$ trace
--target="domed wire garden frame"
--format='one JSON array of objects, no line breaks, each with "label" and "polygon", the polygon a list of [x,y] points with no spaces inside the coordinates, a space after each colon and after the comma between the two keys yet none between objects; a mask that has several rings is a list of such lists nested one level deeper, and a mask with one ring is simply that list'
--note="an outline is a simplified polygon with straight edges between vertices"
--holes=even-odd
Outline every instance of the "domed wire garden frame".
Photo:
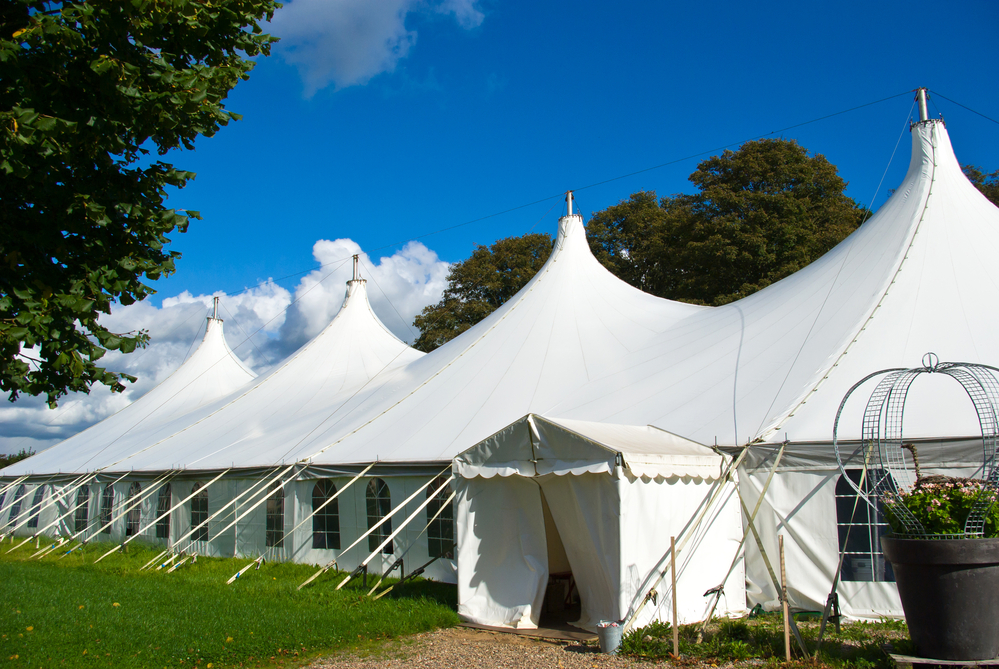
[{"label": "domed wire garden frame", "polygon": [[[927,353],[922,360],[924,366],[910,369],[893,368],[872,373],[851,387],[842,400],[836,415],[833,431],[833,443],[836,459],[843,478],[872,509],[876,511],[878,501],[891,508],[892,512],[904,528],[903,536],[913,538],[981,538],[984,534],[986,517],[996,501],[999,490],[999,469],[996,458],[999,441],[999,383],[993,373],[999,368],[971,363],[941,363],[935,353]],[[903,422],[906,399],[911,385],[920,375],[934,373],[947,375],[959,382],[975,406],[981,430],[983,457],[981,470],[982,487],[973,504],[961,534],[931,534],[905,505],[897,502],[901,493],[912,490],[918,480],[918,457],[913,446],[903,443]],[[848,476],[838,438],[838,427],[845,405],[853,393],[866,381],[884,375],[870,396],[864,413],[862,434],[863,470],[859,484]],[[913,468],[906,461],[905,451],[912,453]]]}]

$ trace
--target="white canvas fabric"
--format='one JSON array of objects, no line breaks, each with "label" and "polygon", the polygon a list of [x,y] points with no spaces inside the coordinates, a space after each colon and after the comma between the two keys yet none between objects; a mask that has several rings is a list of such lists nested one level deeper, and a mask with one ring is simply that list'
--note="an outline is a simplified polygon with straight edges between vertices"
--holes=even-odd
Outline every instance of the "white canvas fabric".
[{"label": "white canvas fabric", "polygon": [[[167,424],[180,419],[249,383],[257,375],[235,355],[225,341],[222,320],[209,317],[202,343],[183,364],[160,384],[120,411],[80,433],[44,451],[3,470],[3,476],[18,476],[29,473],[48,474],[59,472],[82,472],[120,464],[123,456],[131,453],[134,448],[132,439],[153,427]],[[124,451],[119,447],[126,444]]]},{"label": "white canvas fabric", "polygon": [[[124,470],[151,471],[179,469],[195,470],[237,468],[282,464],[283,456],[312,431],[320,427],[324,418],[380,373],[399,367],[425,355],[396,338],[376,317],[368,303],[364,279],[349,280],[343,306],[325,330],[265,376],[194,411],[162,420],[138,422],[130,431],[98,449],[56,447],[23,462],[26,471],[41,473],[52,471]],[[105,435],[104,421],[87,432]],[[57,458],[41,458],[59,448]]]},{"label": "white canvas fabric", "polygon": [[[720,479],[726,459],[704,447],[658,430],[632,426],[607,426],[579,421],[557,421],[530,414],[455,458],[454,471],[459,475],[457,512],[459,614],[468,621],[497,627],[534,628],[539,624],[549,575],[563,569],[552,556],[553,536],[567,560],[582,601],[581,618],[573,624],[592,631],[600,620],[623,620],[633,611],[660,573],[669,550],[670,536],[691,536],[678,555],[677,603],[683,623],[693,622],[706,616],[704,592],[723,581],[741,536],[741,521],[734,485]],[[726,595],[718,615],[745,611],[744,575],[740,567],[725,583]],[[637,621],[641,626],[654,619],[670,619],[672,593],[667,584],[657,602],[643,610]],[[721,498],[700,525],[692,522],[717,486],[722,486]],[[631,470],[631,456],[635,456],[642,475]],[[543,499],[551,515],[545,519]]]},{"label": "white canvas fabric", "polygon": [[[614,373],[591,382],[562,402],[545,409],[545,415],[618,423],[655,425],[701,442],[739,445],[755,441],[830,442],[838,404],[852,385],[878,369],[920,366],[923,354],[933,350],[942,360],[999,364],[999,311],[989,308],[999,279],[999,268],[993,261],[999,251],[999,211],[963,176],[942,121],[925,121],[912,126],[913,155],[905,180],[882,208],[847,239],[807,268],[740,301],[692,314],[623,359]],[[919,382],[913,386],[913,407],[905,434],[913,436],[975,435],[978,427],[958,386],[952,394],[918,402]],[[860,413],[869,391],[841,426],[842,438],[860,438]]]}]

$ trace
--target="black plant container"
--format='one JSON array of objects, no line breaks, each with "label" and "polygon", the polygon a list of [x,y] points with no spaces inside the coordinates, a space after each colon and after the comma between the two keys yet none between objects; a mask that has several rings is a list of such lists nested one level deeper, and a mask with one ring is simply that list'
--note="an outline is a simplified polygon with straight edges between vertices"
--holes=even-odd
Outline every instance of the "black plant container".
[{"label": "black plant container", "polygon": [[891,562],[910,635],[917,653],[922,657],[945,660],[987,660],[999,657],[999,539],[899,539],[884,535],[881,539],[884,556]]}]

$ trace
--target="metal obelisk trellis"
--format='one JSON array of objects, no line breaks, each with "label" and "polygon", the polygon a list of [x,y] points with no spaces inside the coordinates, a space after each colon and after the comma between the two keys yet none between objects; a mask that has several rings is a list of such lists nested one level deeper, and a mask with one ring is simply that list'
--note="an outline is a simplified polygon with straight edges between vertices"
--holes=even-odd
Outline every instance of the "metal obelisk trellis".
[{"label": "metal obelisk trellis", "polygon": [[[906,398],[911,384],[922,374],[942,374],[957,380],[967,393],[977,412],[982,435],[983,461],[981,472],[982,490],[973,504],[962,533],[954,535],[928,534],[923,526],[903,504],[892,504],[892,511],[905,528],[904,537],[973,538],[983,536],[986,516],[995,502],[999,491],[999,470],[996,459],[999,436],[999,383],[993,373],[999,369],[985,365],[966,363],[941,363],[935,354],[928,353],[922,358],[923,366],[910,369],[886,369],[867,376],[848,391],[840,404],[833,430],[833,441],[837,462],[845,480],[872,509],[876,508],[877,500],[871,499],[870,490],[883,503],[891,503],[903,492],[910,490],[917,481],[917,470],[907,462],[906,451],[912,448],[903,443],[903,421]],[[869,483],[865,485],[862,477],[860,485],[848,476],[837,437],[839,421],[847,400],[860,385],[880,375],[884,375],[870,396],[864,413],[862,436],[864,474]]]}]

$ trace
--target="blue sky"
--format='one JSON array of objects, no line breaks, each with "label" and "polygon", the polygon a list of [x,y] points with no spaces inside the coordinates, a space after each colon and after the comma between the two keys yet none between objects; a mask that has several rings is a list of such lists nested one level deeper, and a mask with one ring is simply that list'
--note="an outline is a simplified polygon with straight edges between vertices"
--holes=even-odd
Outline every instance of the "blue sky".
[{"label": "blue sky", "polygon": [[[172,248],[183,253],[176,274],[155,283],[159,294],[143,303],[117,309],[106,321],[114,330],[148,329],[154,345],[129,356],[107,355],[108,366],[135,374],[140,380],[121,396],[99,389],[65,399],[55,412],[33,397],[0,407],[0,451],[40,450],[118,410],[159,382],[181,363],[199,339],[212,294],[225,293],[222,313],[230,346],[261,372],[319,332],[340,307],[350,254],[361,251],[373,309],[400,338],[413,340],[412,316],[441,296],[448,264],[467,257],[475,245],[529,232],[554,232],[563,207],[560,193],[573,188],[585,217],[642,189],[665,194],[693,191],[687,179],[700,160],[760,135],[791,138],[837,165],[852,197],[865,204],[881,205],[908,167],[913,88],[929,87],[931,113],[944,115],[959,161],[999,170],[999,124],[963,107],[999,120],[995,65],[999,58],[999,2],[968,0],[935,6],[901,2],[710,2],[551,3],[505,0],[294,0],[278,11],[270,31],[284,39],[231,94],[227,107],[244,119],[166,159],[198,176],[187,188],[171,193],[169,205],[202,212],[186,234],[175,234]],[[861,109],[801,125],[861,105]]]},{"label": "blue sky", "polygon": [[[245,116],[212,138],[199,140],[196,151],[172,155],[175,164],[199,173],[194,183],[171,198],[171,205],[200,210],[205,217],[173,244],[184,253],[177,274],[158,285],[160,293],[231,291],[313,267],[312,244],[319,238],[349,237],[365,248],[389,255],[403,241],[604,180],[741,141],[925,85],[992,118],[999,118],[999,91],[993,76],[999,49],[999,5],[990,1],[923,7],[906,2],[786,3],[697,2],[557,3],[488,0],[445,3],[398,0],[382,3],[295,0],[279,11],[276,34],[292,34],[231,95],[228,108]],[[911,96],[905,96],[782,133],[836,163],[857,200],[870,201],[911,108]],[[546,217],[553,200],[420,240],[447,262],[466,258],[474,246],[532,230],[553,231],[560,204]],[[946,116],[960,160],[999,170],[999,126],[935,96],[930,109]],[[293,48],[310,41],[334,40],[348,50],[366,50],[363,41],[387,41],[401,25],[409,36],[405,55],[356,83],[356,67],[336,67],[337,52],[316,48],[298,69],[287,61]],[[578,192],[578,202],[586,213],[606,207],[643,188],[664,194],[692,190],[686,179],[699,161],[689,160]],[[322,4],[353,14],[381,4],[398,7],[389,34],[350,35],[337,26],[338,11],[321,12]],[[905,171],[909,149],[906,136],[876,204]],[[444,11],[463,6],[466,18]]]}]

